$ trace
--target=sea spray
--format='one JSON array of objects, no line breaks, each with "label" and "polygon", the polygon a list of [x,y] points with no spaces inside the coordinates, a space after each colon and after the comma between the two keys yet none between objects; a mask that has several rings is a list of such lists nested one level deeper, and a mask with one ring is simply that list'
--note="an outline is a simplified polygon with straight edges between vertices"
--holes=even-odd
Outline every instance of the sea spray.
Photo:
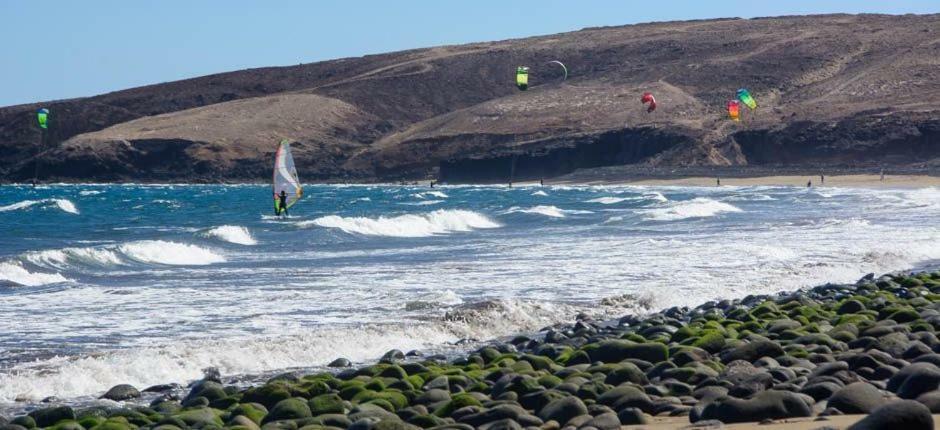
[{"label": "sea spray", "polygon": [[470,231],[478,229],[489,229],[501,227],[498,223],[479,213],[465,210],[438,210],[429,213],[421,214],[408,214],[391,217],[368,218],[364,217],[344,217],[333,215],[296,223],[300,227],[317,226],[327,228],[336,228],[348,233],[376,236],[401,237],[427,237],[436,235]]},{"label": "sea spray", "polygon": [[203,236],[216,239],[230,243],[244,245],[255,245],[258,243],[247,228],[242,226],[228,225],[222,225],[208,230],[203,233]]}]

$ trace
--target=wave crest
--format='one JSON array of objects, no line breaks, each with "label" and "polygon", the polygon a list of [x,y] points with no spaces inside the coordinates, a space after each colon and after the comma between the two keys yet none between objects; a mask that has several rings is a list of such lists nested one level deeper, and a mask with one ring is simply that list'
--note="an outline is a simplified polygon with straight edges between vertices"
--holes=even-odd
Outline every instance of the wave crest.
[{"label": "wave crest", "polygon": [[528,208],[512,207],[505,212],[506,214],[517,213],[537,214],[554,218],[565,218],[567,214],[589,214],[594,212],[582,210],[565,210],[552,205],[540,205]]},{"label": "wave crest", "polygon": [[207,265],[226,261],[224,257],[208,249],[194,245],[160,240],[146,240],[121,244],[116,248],[122,253],[132,260],[142,263],[172,265]]},{"label": "wave crest", "polygon": [[38,286],[55,283],[67,282],[72,281],[58,273],[49,274],[45,273],[31,272],[17,262],[0,262],[0,281],[4,281],[11,282],[18,285],[25,286]]},{"label": "wave crest", "polygon": [[231,225],[224,225],[212,228],[204,232],[203,236],[217,239],[225,242],[243,245],[256,245],[257,241],[246,227]]},{"label": "wave crest", "polygon": [[402,237],[425,237],[456,232],[465,232],[477,229],[488,229],[502,227],[484,215],[472,211],[462,210],[437,210],[432,212],[423,214],[408,214],[392,217],[367,218],[363,217],[344,217],[332,215],[297,223],[300,227],[314,226],[339,229],[347,233],[375,236]]},{"label": "wave crest", "polygon": [[0,212],[5,212],[26,209],[30,208],[34,206],[47,207],[54,206],[65,212],[77,215],[80,214],[74,203],[67,199],[51,198],[50,199],[32,200],[26,200],[4,206],[0,206]]},{"label": "wave crest", "polygon": [[741,209],[730,204],[706,198],[696,198],[691,200],[676,202],[667,207],[653,209],[646,211],[648,220],[661,221],[673,221],[691,218],[698,218],[711,217],[721,213],[732,212],[742,212]]}]

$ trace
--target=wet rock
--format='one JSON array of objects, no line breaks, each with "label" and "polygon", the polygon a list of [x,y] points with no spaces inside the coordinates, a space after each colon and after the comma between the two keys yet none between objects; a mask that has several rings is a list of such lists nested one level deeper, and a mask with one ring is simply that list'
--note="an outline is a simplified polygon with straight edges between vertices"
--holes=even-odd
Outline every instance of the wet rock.
[{"label": "wet rock", "polygon": [[37,425],[36,420],[32,416],[26,415],[18,416],[11,420],[9,424],[23,427],[29,429],[35,428]]},{"label": "wet rock", "polygon": [[628,363],[620,363],[619,367],[608,374],[604,382],[615,386],[625,382],[629,382],[641,385],[647,384],[649,382],[647,376],[635,364],[627,362]]},{"label": "wet rock", "polygon": [[76,418],[73,408],[66,406],[60,406],[56,407],[44,408],[30,412],[28,416],[35,420],[35,425],[39,427],[48,427],[53,425],[62,420],[73,420]]},{"label": "wet rock", "polygon": [[856,300],[847,300],[841,304],[837,310],[837,313],[841,315],[848,314],[854,314],[862,311],[866,309],[864,305],[860,301]]},{"label": "wet rock", "polygon": [[917,397],[916,400],[921,403],[928,407],[929,410],[933,413],[940,413],[940,390],[936,390],[924,393]]},{"label": "wet rock", "polygon": [[668,350],[665,345],[658,343],[638,343],[622,340],[610,340],[600,342],[591,346],[591,348],[585,347],[585,351],[589,356],[592,361],[598,361],[608,363],[615,363],[632,358],[644,360],[653,363],[657,363],[668,359]]},{"label": "wet rock", "polygon": [[491,422],[476,427],[480,430],[522,430],[523,427],[517,422],[515,420],[507,418]]},{"label": "wet rock", "polygon": [[229,427],[238,427],[244,430],[260,430],[260,426],[258,424],[247,417],[242,415],[237,415],[230,419],[226,425]]},{"label": "wet rock", "polygon": [[127,384],[120,384],[111,388],[99,398],[117,401],[123,401],[141,397],[141,392],[131,385]]},{"label": "wet rock", "polygon": [[274,421],[307,418],[313,415],[305,399],[299,398],[290,398],[278,402],[264,419],[261,424]]},{"label": "wet rock", "polygon": [[545,421],[553,420],[562,423],[567,423],[570,419],[580,415],[587,415],[588,411],[586,406],[579,398],[573,397],[566,397],[551,402],[540,410],[538,412],[538,417]]},{"label": "wet rock", "polygon": [[842,385],[834,382],[826,381],[822,381],[824,382],[809,383],[802,388],[799,392],[810,396],[817,401],[819,401],[830,398],[835,393],[844,388]]},{"label": "wet rock", "polygon": [[933,417],[927,407],[915,401],[907,400],[888,403],[874,410],[867,416],[849,427],[848,430],[891,430],[895,429],[914,430],[930,430],[934,429]]},{"label": "wet rock", "polygon": [[170,384],[161,384],[150,386],[144,389],[143,392],[163,393],[177,390],[182,387],[178,384],[172,383]]},{"label": "wet rock", "polygon": [[851,414],[865,414],[870,412],[887,402],[882,392],[870,384],[863,382],[857,382],[848,385],[834,393],[828,400],[828,407],[835,408],[844,413]]},{"label": "wet rock", "polygon": [[721,358],[722,362],[727,363],[737,360],[743,360],[749,362],[753,362],[762,357],[768,357],[775,358],[784,354],[782,347],[773,341],[767,340],[755,340],[730,350],[721,354]]},{"label": "wet rock", "polygon": [[650,398],[642,390],[630,385],[621,385],[606,392],[597,399],[597,403],[610,407],[615,410],[619,411],[625,408],[633,407],[641,409],[645,412],[649,412],[654,410],[654,405]]},{"label": "wet rock", "polygon": [[940,385],[940,368],[930,363],[915,363],[903,368],[890,378],[887,385],[887,389],[894,392],[900,397],[904,399],[913,399],[926,392],[936,390]]},{"label": "wet rock", "polygon": [[327,365],[328,367],[337,368],[344,368],[349,367],[352,365],[351,361],[345,358],[337,358],[331,362]]},{"label": "wet rock", "polygon": [[729,397],[717,399],[702,410],[701,419],[715,419],[726,423],[745,422],[756,422],[766,419],[776,419],[811,416],[813,413],[811,405],[799,395],[789,392],[771,390],[762,392],[753,398],[746,400]]},{"label": "wet rock", "polygon": [[650,422],[649,418],[641,409],[629,407],[631,408],[625,408],[618,413],[617,416],[622,425],[644,425]]},{"label": "wet rock", "polygon": [[396,349],[392,349],[384,354],[379,361],[389,362],[393,362],[397,361],[404,360],[405,354],[400,350]]}]

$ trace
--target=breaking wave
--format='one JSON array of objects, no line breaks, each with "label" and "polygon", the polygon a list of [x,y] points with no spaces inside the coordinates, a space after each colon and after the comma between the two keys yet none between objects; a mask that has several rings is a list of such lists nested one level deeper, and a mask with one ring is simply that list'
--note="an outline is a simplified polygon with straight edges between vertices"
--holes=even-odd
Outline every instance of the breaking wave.
[{"label": "breaking wave", "polygon": [[476,212],[464,210],[437,210],[429,213],[419,214],[408,214],[392,217],[369,218],[365,217],[343,217],[334,215],[322,217],[311,221],[303,221],[296,224],[300,227],[316,226],[339,229],[347,233],[375,236],[402,237],[425,237],[456,232],[465,232],[477,229],[484,229],[497,228],[502,226],[483,215]]},{"label": "breaking wave", "polygon": [[429,197],[435,197],[439,199],[448,198],[449,196],[443,192],[437,191],[428,191],[420,193],[414,194],[413,196],[420,199],[425,199]]},{"label": "breaking wave", "polygon": [[564,218],[569,214],[589,214],[594,212],[581,210],[564,210],[552,205],[540,205],[529,208],[511,207],[505,212],[506,214],[517,213],[537,214],[554,218]]},{"label": "breaking wave", "polygon": [[455,346],[460,340],[487,340],[510,333],[531,332],[554,324],[571,321],[578,313],[587,311],[599,317],[622,312],[622,307],[613,308],[603,303],[588,310],[569,305],[511,300],[493,300],[459,305],[443,316],[431,317],[423,321],[392,324],[359,324],[304,331],[300,334],[219,340],[183,340],[166,345],[115,351],[76,358],[59,357],[16,365],[12,372],[0,374],[0,402],[10,402],[17,398],[35,400],[51,396],[65,398],[98,395],[114,385],[127,383],[140,387],[171,382],[184,383],[199,378],[204,368],[215,367],[225,376],[259,374],[273,370],[321,366],[338,357],[344,357],[356,362],[372,361],[390,349],[410,350],[415,349],[439,352],[456,351],[473,345]]},{"label": "breaking wave", "polygon": [[631,198],[625,197],[611,197],[601,197],[593,199],[587,200],[586,203],[598,203],[607,205],[619,203],[627,200],[631,200]]},{"label": "breaking wave", "polygon": [[691,218],[698,218],[711,217],[721,213],[732,212],[742,212],[741,209],[730,204],[706,198],[697,198],[690,200],[677,202],[667,207],[652,209],[645,211],[648,220],[661,221],[670,221],[681,220]]},{"label": "breaking wave", "polygon": [[243,245],[256,245],[257,241],[246,227],[231,225],[223,225],[221,226],[215,227],[203,233],[204,236],[214,238],[225,242]]},{"label": "breaking wave", "polygon": [[195,245],[158,240],[146,240],[122,244],[117,247],[119,251],[132,260],[143,263],[186,266],[193,265],[207,265],[226,261],[224,257],[210,250]]},{"label": "breaking wave", "polygon": [[24,261],[45,268],[59,270],[70,270],[86,268],[106,268],[138,263],[187,266],[212,264],[226,261],[224,257],[209,249],[190,244],[156,240],[146,240],[96,247],[76,247],[29,252],[19,258]]},{"label": "breaking wave", "polygon": [[30,272],[17,262],[0,262],[0,281],[12,282],[12,283],[23,286],[38,286],[55,283],[68,282],[71,280],[58,273],[47,274],[47,273]]},{"label": "breaking wave", "polygon": [[78,215],[79,212],[75,205],[69,200],[65,199],[51,198],[53,199],[31,200],[27,200],[0,207],[0,212],[5,212],[26,209],[36,206],[43,207],[55,207],[65,212]]}]

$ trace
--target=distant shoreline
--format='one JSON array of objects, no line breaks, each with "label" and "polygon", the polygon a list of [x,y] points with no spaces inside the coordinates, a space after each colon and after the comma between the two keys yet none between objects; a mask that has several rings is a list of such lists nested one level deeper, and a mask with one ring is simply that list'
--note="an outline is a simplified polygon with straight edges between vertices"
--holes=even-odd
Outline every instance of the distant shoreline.
[{"label": "distant shoreline", "polygon": [[572,182],[566,181],[546,181],[546,184],[613,185],[676,186],[717,187],[720,179],[720,186],[784,186],[805,187],[809,183],[814,187],[855,188],[915,188],[940,187],[940,177],[924,175],[886,175],[883,181],[879,175],[851,174],[843,175],[825,176],[823,181],[820,176],[800,175],[767,176],[745,177],[703,177],[657,178],[641,178],[622,180],[603,179]]}]

